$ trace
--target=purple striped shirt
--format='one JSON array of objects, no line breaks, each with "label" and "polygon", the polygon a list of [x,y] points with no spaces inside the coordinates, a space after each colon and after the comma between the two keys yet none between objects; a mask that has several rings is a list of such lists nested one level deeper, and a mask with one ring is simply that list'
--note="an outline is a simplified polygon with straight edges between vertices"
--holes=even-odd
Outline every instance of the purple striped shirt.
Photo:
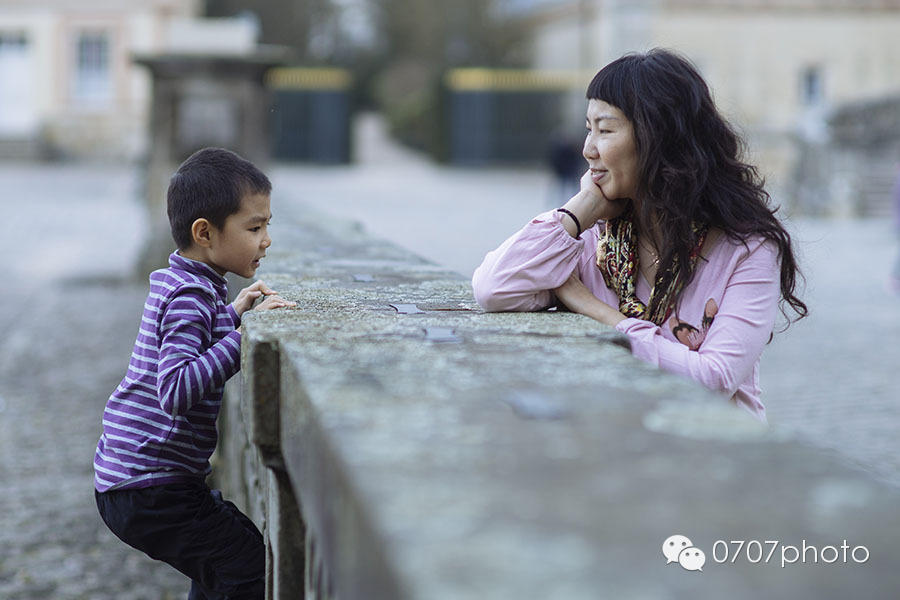
[{"label": "purple striped shirt", "polygon": [[101,492],[114,489],[140,488],[204,477],[210,472],[209,459],[217,443],[216,419],[219,411],[225,382],[240,369],[240,319],[232,306],[226,303],[226,280],[207,265],[173,253],[169,258],[169,267],[150,274],[150,288],[127,373],[107,402],[103,417],[103,430],[94,457],[95,489]]}]

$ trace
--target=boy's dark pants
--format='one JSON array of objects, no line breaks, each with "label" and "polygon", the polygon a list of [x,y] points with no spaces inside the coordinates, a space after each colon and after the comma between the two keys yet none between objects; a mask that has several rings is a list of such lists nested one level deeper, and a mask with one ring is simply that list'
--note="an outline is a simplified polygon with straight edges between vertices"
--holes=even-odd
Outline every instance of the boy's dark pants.
[{"label": "boy's dark pants", "polygon": [[252,522],[230,502],[223,500],[220,492],[209,489],[203,481],[163,485],[138,489],[119,490],[95,494],[99,511],[104,521],[116,536],[126,543],[155,559],[166,562],[193,580],[188,600],[221,599],[260,599],[264,598],[265,550],[262,535]]}]

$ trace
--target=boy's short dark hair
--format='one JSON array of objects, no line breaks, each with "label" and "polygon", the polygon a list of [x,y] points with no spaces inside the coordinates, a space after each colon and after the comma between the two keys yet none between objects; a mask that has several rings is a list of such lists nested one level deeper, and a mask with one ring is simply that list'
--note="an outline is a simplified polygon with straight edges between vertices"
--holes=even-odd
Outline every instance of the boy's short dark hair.
[{"label": "boy's short dark hair", "polygon": [[205,218],[218,229],[222,228],[228,216],[239,211],[241,199],[246,195],[257,194],[270,194],[271,182],[256,166],[231,151],[221,148],[204,148],[194,153],[181,164],[171,179],[167,193],[167,211],[173,238],[179,250],[189,248],[193,242],[191,228],[196,219]]}]

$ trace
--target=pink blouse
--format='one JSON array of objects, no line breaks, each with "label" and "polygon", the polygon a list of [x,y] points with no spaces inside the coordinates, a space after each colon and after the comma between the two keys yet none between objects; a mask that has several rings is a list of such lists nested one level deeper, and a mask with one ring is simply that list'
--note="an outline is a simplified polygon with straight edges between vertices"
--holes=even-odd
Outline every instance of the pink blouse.
[{"label": "pink blouse", "polygon": [[[780,293],[780,268],[777,247],[755,236],[744,244],[720,235],[705,251],[698,263],[693,280],[682,292],[674,314],[661,326],[636,318],[626,318],[615,327],[630,339],[633,356],[667,371],[692,378],[708,388],[722,392],[765,423],[765,406],[760,402],[759,358],[773,330]],[[551,290],[562,285],[574,270],[597,298],[617,309],[618,300],[614,292],[607,288],[595,260],[596,247],[604,226],[602,222],[590,227],[577,241],[560,225],[561,213],[551,211],[539,215],[495,250],[488,253],[473,275],[473,287],[476,300],[486,311],[538,311],[556,303]],[[650,294],[650,286],[643,276],[638,276],[635,293],[646,304]]]}]

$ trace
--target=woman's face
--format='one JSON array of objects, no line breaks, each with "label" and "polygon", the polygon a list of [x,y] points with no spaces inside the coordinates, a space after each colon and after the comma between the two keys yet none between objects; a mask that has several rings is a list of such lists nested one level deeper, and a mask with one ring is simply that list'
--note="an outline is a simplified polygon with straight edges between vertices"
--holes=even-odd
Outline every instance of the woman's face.
[{"label": "woman's face", "polygon": [[590,99],[586,115],[588,132],[583,149],[583,155],[589,164],[592,180],[601,190],[606,198],[610,200],[629,198],[633,200],[637,190],[638,178],[637,165],[638,159],[632,124],[618,108],[601,100]]}]

